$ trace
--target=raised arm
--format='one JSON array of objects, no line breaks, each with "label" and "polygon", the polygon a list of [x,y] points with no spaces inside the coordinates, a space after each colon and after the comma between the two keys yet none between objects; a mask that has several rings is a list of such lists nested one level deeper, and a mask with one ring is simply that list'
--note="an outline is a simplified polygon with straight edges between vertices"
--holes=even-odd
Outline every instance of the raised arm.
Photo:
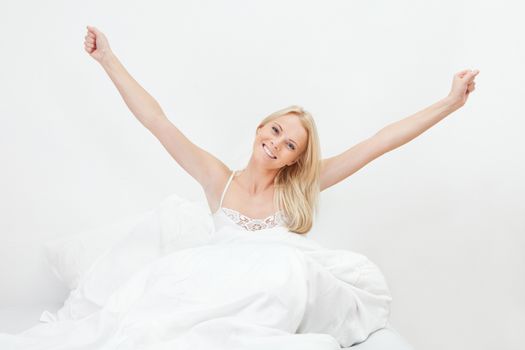
[{"label": "raised arm", "polygon": [[85,49],[96,61],[100,63],[118,90],[127,106],[139,121],[147,128],[152,121],[164,114],[159,104],[128,72],[111,49],[107,39],[104,34],[95,27],[87,26],[88,32],[85,37]]},{"label": "raised arm", "polygon": [[100,63],[115,85],[126,104],[134,115],[161,143],[182,168],[198,181],[206,192],[214,184],[214,180],[218,178],[216,174],[230,170],[220,160],[194,144],[172,123],[168,119],[158,103],[128,72],[111,49],[105,35],[95,27],[87,26],[88,32],[85,38],[85,49],[96,61]]},{"label": "raised arm", "polygon": [[470,93],[476,88],[474,80],[479,71],[463,70],[454,75],[451,91],[448,96],[420,111],[399,121],[388,125],[369,138],[361,142],[340,154],[322,161],[320,182],[321,186],[321,191],[345,179],[381,155],[399,147],[415,138],[453,112],[463,106],[466,102]]}]

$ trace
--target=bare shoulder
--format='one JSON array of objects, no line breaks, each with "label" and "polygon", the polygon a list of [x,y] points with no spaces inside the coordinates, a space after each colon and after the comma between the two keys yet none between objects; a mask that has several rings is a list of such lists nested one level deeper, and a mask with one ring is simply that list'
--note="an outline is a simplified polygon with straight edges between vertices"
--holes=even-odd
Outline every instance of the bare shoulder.
[{"label": "bare shoulder", "polygon": [[208,188],[203,188],[207,199],[208,205],[212,213],[217,211],[222,193],[231,174],[232,170],[227,166],[222,163],[222,166],[218,166],[215,170],[214,174],[213,179],[211,179]]}]

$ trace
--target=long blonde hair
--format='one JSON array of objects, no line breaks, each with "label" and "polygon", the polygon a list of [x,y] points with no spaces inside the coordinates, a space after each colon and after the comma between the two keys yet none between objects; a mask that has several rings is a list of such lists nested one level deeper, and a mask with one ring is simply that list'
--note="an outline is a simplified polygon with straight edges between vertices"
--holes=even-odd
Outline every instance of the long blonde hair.
[{"label": "long blonde hair", "polygon": [[291,231],[300,234],[305,234],[310,230],[313,224],[314,215],[318,215],[318,203],[320,187],[321,153],[319,139],[316,126],[313,118],[310,113],[304,110],[301,106],[295,105],[290,106],[276,111],[263,119],[259,124],[257,128],[258,129],[275,119],[281,116],[292,113],[298,116],[301,123],[307,133],[307,145],[303,152],[293,164],[284,166],[279,170],[274,180],[275,193],[274,200],[274,204],[279,210],[283,210],[287,227]]}]

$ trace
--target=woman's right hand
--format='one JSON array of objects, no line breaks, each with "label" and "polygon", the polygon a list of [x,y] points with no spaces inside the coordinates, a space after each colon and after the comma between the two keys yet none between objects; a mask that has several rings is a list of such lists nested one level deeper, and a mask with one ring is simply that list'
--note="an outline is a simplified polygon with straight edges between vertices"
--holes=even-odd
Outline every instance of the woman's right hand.
[{"label": "woman's right hand", "polygon": [[453,80],[452,86],[448,97],[454,104],[460,107],[464,106],[468,98],[470,93],[475,90],[475,78],[480,71],[476,69],[474,70],[466,69],[459,72],[454,75]]},{"label": "woman's right hand", "polygon": [[87,53],[97,61],[102,64],[103,59],[111,54],[111,49],[109,45],[108,41],[104,34],[96,28],[91,26],[86,26],[88,31],[85,37],[84,46]]}]

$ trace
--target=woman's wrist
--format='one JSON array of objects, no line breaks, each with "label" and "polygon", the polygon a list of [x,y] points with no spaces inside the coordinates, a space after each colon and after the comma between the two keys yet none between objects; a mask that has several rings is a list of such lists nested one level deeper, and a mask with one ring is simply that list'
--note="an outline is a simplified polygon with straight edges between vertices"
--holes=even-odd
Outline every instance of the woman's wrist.
[{"label": "woman's wrist", "polygon": [[100,60],[99,63],[105,68],[109,67],[111,64],[117,60],[117,58],[111,50],[106,51],[103,56]]},{"label": "woman's wrist", "polygon": [[463,106],[460,99],[456,98],[452,96],[448,95],[448,96],[441,100],[453,111],[454,111],[462,107]]}]

